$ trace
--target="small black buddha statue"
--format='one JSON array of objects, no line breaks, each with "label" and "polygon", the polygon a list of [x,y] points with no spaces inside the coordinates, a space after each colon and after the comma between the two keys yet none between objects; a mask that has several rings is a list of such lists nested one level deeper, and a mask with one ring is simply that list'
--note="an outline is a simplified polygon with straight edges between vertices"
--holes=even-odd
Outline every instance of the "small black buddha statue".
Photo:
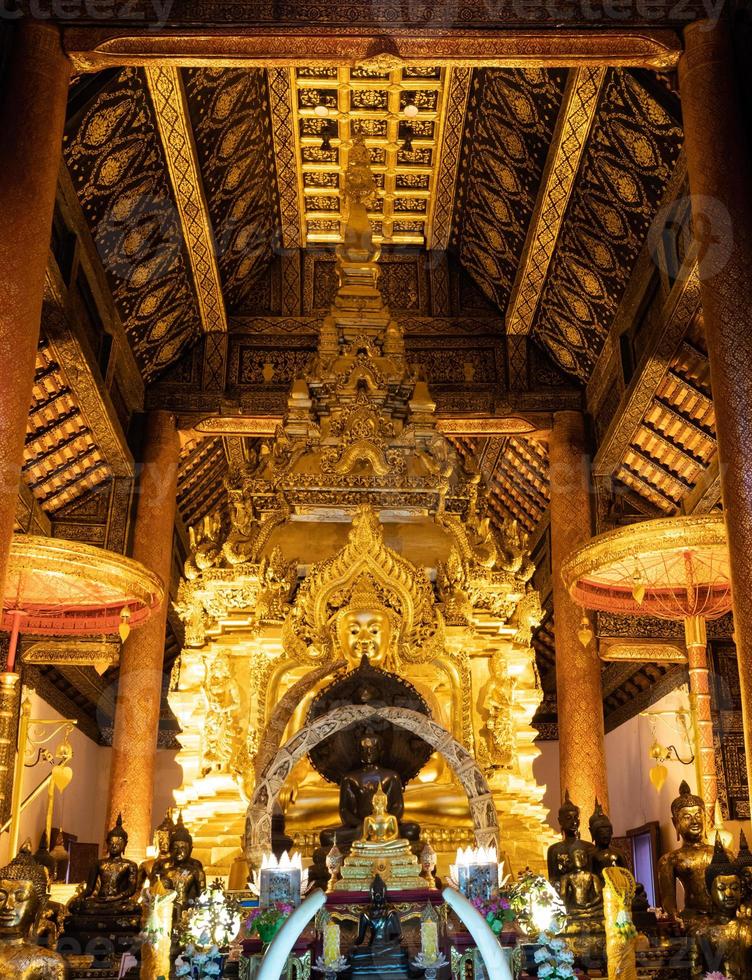
[{"label": "small black buddha statue", "polygon": [[157,850],[155,857],[146,859],[139,867],[139,876],[138,885],[140,891],[152,877],[156,880],[169,861],[171,836],[175,828],[175,824],[172,818],[171,811],[168,809],[163,819],[154,832],[153,843]]},{"label": "small black buddha statue", "polygon": [[569,853],[575,841],[579,841],[580,819],[580,809],[570,798],[568,789],[566,789],[564,799],[558,813],[559,826],[563,836],[562,840],[550,846],[547,853],[547,868],[549,881],[557,888],[563,875],[570,871],[575,870]]},{"label": "small black buddha statue", "polygon": [[369,907],[360,914],[356,945],[361,946],[369,932],[368,946],[372,947],[375,941],[380,943],[399,942],[402,937],[402,932],[399,917],[396,911],[388,907],[386,886],[382,878],[378,874],[374,877],[370,890],[371,903]]},{"label": "small black buddha statue", "polygon": [[589,828],[594,847],[590,853],[590,869],[603,880],[603,868],[617,866],[629,870],[625,855],[618,849],[612,846],[613,828],[611,821],[596,797],[594,811],[589,820]]},{"label": "small black buddha statue", "polygon": [[742,900],[742,885],[739,866],[729,858],[722,845],[719,835],[716,836],[712,859],[704,870],[705,885],[711,901],[710,913],[702,923],[695,925],[696,956],[695,971],[699,976],[703,970],[715,971],[720,970],[728,980],[748,980],[750,964],[750,941],[748,923],[743,920],[737,921],[737,913]]},{"label": "small black buddha statue", "polygon": [[165,887],[177,892],[173,908],[173,921],[178,924],[183,912],[206,890],[206,879],[202,863],[198,860],[192,857],[193,840],[190,833],[183,823],[182,814],[178,814],[178,819],[170,839],[170,856],[158,870],[158,874]]},{"label": "small black buddha statue", "polygon": [[397,818],[400,837],[414,842],[419,839],[420,829],[417,824],[401,820],[405,809],[402,781],[398,773],[381,765],[382,743],[378,734],[366,734],[359,739],[360,767],[349,772],[343,777],[340,787],[339,812],[342,822],[340,826],[324,829],[319,836],[323,848],[330,849],[336,836],[338,846],[343,853],[349,853],[352,842],[360,836],[364,820],[371,815],[373,808],[373,797],[380,785],[387,798],[387,812]]},{"label": "small black buddha statue", "polygon": [[83,892],[70,901],[69,907],[72,912],[83,913],[120,915],[138,910],[136,895],[138,880],[138,869],[136,863],[123,857],[128,841],[128,835],[123,826],[122,816],[120,813],[113,828],[108,832],[106,840],[107,856],[98,861],[92,870]]}]

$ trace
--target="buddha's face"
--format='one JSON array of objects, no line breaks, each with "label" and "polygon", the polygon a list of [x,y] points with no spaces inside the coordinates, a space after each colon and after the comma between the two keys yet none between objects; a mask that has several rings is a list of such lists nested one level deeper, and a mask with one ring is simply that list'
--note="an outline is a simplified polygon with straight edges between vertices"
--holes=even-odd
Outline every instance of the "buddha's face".
[{"label": "buddha's face", "polygon": [[127,841],[121,834],[112,834],[107,838],[108,853],[111,858],[116,858],[121,857],[125,850]]},{"label": "buddha's face", "polygon": [[373,798],[373,811],[375,815],[382,816],[385,814],[387,802],[387,798],[383,792],[377,792]]},{"label": "buddha's face", "polygon": [[718,909],[727,914],[733,916],[740,904],[742,896],[740,877],[736,874],[717,876],[711,884],[711,897],[714,904]]},{"label": "buddha's face", "polygon": [[612,828],[610,822],[601,821],[592,825],[592,835],[594,844],[598,847],[603,848],[609,847],[613,834]]},{"label": "buddha's face", "polygon": [[177,863],[181,863],[187,860],[191,856],[192,846],[188,841],[178,840],[172,843],[171,853],[173,860]]},{"label": "buddha's face", "polygon": [[381,746],[379,740],[375,738],[366,737],[360,740],[360,754],[361,762],[366,765],[373,765],[379,762],[381,755]]},{"label": "buddha's face", "polygon": [[679,811],[673,822],[678,834],[683,841],[690,843],[698,843],[704,839],[705,833],[705,815],[702,807],[698,805],[684,807]]},{"label": "buddha's face", "polygon": [[391,631],[389,618],[385,610],[372,609],[374,610],[353,610],[343,616],[340,635],[343,649],[349,660],[356,664],[360,662],[363,656],[367,656],[370,663],[377,665],[383,663],[388,650]]},{"label": "buddha's face", "polygon": [[576,836],[579,830],[579,812],[573,808],[566,807],[559,810],[559,821],[561,829],[565,834]]},{"label": "buddha's face", "polygon": [[160,855],[168,855],[170,848],[170,835],[169,831],[158,831],[155,832],[155,842]]},{"label": "buddha's face", "polygon": [[32,923],[39,908],[39,897],[32,882],[24,880],[8,880],[2,879],[0,883],[0,937],[11,937],[26,934]]}]

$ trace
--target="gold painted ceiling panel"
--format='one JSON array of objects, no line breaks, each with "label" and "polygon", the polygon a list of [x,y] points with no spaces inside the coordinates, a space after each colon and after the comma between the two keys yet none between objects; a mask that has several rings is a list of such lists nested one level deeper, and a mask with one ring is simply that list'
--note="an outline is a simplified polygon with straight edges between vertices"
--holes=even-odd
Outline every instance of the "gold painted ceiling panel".
[{"label": "gold painted ceiling panel", "polygon": [[65,132],[63,154],[111,287],[113,297],[135,355],[147,381],[171,363],[200,332],[199,316],[184,253],[183,238],[151,105],[141,73],[128,67],[98,95],[74,127]]},{"label": "gold painted ceiling panel", "polygon": [[274,149],[271,135],[266,73],[260,69],[185,69],[183,73],[190,115],[215,243],[215,247],[228,311],[246,309],[252,300],[258,309],[269,289],[267,271],[279,239],[279,219],[276,199]]},{"label": "gold painted ceiling panel", "polygon": [[[288,124],[291,110],[296,166],[283,175],[282,199],[297,194],[301,241],[308,245],[341,242],[345,219],[343,182],[353,138],[362,137],[369,149],[378,192],[368,206],[376,240],[382,243],[424,245],[430,236],[437,170],[443,150],[442,140],[448,77],[452,70],[432,67],[299,67],[289,70],[289,84],[278,78],[273,79],[272,115],[274,127]],[[455,126],[453,141],[445,153],[450,157],[461,135]]]},{"label": "gold painted ceiling panel", "polygon": [[545,285],[532,332],[564,369],[586,381],[598,356],[679,155],[682,141],[682,129],[629,71],[613,70],[609,75]]}]

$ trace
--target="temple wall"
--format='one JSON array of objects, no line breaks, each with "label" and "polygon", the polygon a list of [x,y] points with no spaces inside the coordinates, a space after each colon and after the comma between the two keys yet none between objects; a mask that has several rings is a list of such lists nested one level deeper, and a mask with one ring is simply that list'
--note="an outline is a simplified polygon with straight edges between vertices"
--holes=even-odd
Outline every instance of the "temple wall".
[{"label": "temple wall", "polygon": [[[71,782],[62,795],[56,792],[53,814],[53,827],[61,824],[67,832],[75,834],[80,842],[100,842],[103,838],[110,763],[110,749],[99,745],[75,728],[68,737],[73,750],[71,765],[74,774]],[[46,790],[22,813],[19,843],[30,837],[35,850],[44,829],[48,797]],[[63,720],[62,716],[31,690],[32,718]],[[36,767],[25,770],[22,795],[24,799],[50,770],[48,765],[41,763]],[[8,834],[4,834],[0,840],[0,861],[7,861]],[[63,738],[59,735],[52,739],[48,747],[53,751]]]}]

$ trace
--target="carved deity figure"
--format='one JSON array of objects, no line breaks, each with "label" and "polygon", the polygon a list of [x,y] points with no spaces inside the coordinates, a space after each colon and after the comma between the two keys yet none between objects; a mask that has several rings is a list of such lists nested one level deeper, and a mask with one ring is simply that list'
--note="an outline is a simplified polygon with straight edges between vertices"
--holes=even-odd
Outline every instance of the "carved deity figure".
[{"label": "carved deity figure", "polygon": [[603,899],[601,879],[589,869],[590,861],[590,851],[585,841],[573,841],[569,853],[571,869],[562,876],[560,883],[560,892],[566,908],[569,923],[603,919]]},{"label": "carved deity figure", "polygon": [[32,929],[47,902],[48,876],[45,868],[33,859],[29,842],[11,863],[0,870],[0,976],[5,980],[66,980],[69,975],[65,960],[58,953],[30,942],[29,937]]},{"label": "carved deity figure", "polygon": [[695,931],[695,975],[701,975],[706,971],[721,971],[728,980],[745,980],[749,977],[750,957],[750,934],[749,923],[745,920],[737,920],[737,914],[742,898],[742,885],[738,865],[729,858],[721,843],[720,838],[717,834],[712,859],[706,868],[704,875],[706,888],[711,900],[710,913]]},{"label": "carved deity figure", "polygon": [[580,811],[578,806],[571,801],[568,789],[566,789],[564,800],[558,812],[558,819],[563,838],[562,840],[550,846],[547,853],[547,868],[549,881],[557,887],[563,875],[573,868],[570,856],[570,848],[574,841],[579,840],[580,818]]},{"label": "carved deity figure", "polygon": [[380,783],[373,797],[373,812],[364,819],[361,842],[378,844],[387,843],[399,839],[399,825],[396,817],[386,811],[388,800]]},{"label": "carved deity figure", "polygon": [[193,840],[179,813],[177,822],[170,841],[170,855],[165,865],[161,867],[159,877],[167,888],[173,889],[176,893],[173,909],[174,921],[179,922],[184,911],[199,897],[206,887],[206,880],[202,862],[192,857]]},{"label": "carved deity figure", "polygon": [[509,768],[512,761],[512,750],[515,743],[511,700],[512,681],[509,675],[505,657],[500,653],[495,653],[490,661],[491,679],[486,692],[486,703],[487,715],[485,727],[487,732],[487,756],[491,768]]},{"label": "carved deity figure", "polygon": [[240,694],[238,684],[232,678],[229,657],[225,654],[207,658],[206,677],[204,688],[208,704],[208,709],[204,726],[204,739],[202,761],[202,771],[204,775],[227,768],[233,756],[235,726],[232,717],[238,705]]},{"label": "carved deity figure", "polygon": [[596,797],[594,811],[589,820],[589,828],[594,847],[590,854],[590,869],[602,879],[604,867],[620,867],[628,870],[627,858],[620,850],[612,846],[613,828],[611,821]]},{"label": "carved deity figure", "polygon": [[322,831],[320,837],[322,847],[331,847],[335,837],[340,847],[348,849],[359,833],[365,820],[372,814],[374,796],[380,787],[387,799],[386,812],[396,818],[399,828],[399,837],[417,841],[420,829],[417,824],[402,821],[404,802],[402,783],[398,773],[381,765],[382,743],[378,734],[362,736],[359,743],[361,767],[344,775],[340,787],[339,811],[342,824],[338,827]]},{"label": "carved deity figure", "polygon": [[686,781],[682,781],[678,795],[671,805],[672,821],[682,845],[661,857],[658,867],[659,888],[661,904],[668,913],[677,915],[676,882],[682,882],[685,906],[680,916],[690,932],[707,917],[711,909],[711,900],[705,883],[705,872],[713,857],[713,848],[706,841],[706,814],[704,800],[696,794],[692,794]]},{"label": "carved deity figure", "polygon": [[83,892],[71,901],[70,908],[72,912],[99,914],[106,913],[115,915],[138,910],[135,897],[138,885],[138,868],[136,863],[123,857],[128,841],[128,835],[123,826],[121,813],[119,814],[114,827],[108,832],[106,840],[107,855],[98,862],[92,870]]}]

